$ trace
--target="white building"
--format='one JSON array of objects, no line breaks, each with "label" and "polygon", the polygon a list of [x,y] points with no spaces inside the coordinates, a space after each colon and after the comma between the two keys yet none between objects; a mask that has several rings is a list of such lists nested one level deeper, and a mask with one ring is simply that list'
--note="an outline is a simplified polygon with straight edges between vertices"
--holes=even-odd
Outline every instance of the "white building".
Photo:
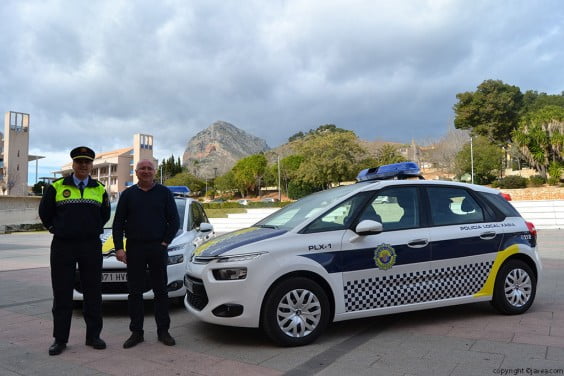
[{"label": "white building", "polygon": [[37,175],[37,160],[44,157],[29,155],[29,136],[30,114],[10,111],[5,113],[4,129],[4,133],[0,132],[0,194],[4,195],[19,196],[24,196],[28,195],[28,163],[31,161],[36,161],[36,177]]}]

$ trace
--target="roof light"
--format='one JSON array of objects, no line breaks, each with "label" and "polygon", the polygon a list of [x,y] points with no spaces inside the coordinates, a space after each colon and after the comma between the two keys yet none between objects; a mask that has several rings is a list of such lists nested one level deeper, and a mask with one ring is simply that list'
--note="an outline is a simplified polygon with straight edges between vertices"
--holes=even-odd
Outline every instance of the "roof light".
[{"label": "roof light", "polygon": [[423,179],[420,173],[419,166],[413,162],[399,162],[401,163],[390,164],[362,170],[357,176],[357,181],[377,180],[396,179],[404,179],[412,177],[418,177],[419,179]]},{"label": "roof light", "polygon": [[187,186],[167,186],[174,196],[188,196],[191,191],[190,190]]}]

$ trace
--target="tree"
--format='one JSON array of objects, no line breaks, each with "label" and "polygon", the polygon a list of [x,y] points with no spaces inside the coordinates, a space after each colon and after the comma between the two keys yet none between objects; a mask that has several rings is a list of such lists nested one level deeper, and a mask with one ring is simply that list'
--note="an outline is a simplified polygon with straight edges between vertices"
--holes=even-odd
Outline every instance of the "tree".
[{"label": "tree", "polygon": [[549,105],[525,115],[522,120],[518,129],[513,132],[513,140],[519,146],[522,153],[531,166],[545,178],[547,177],[547,171],[551,162],[560,163],[564,161],[563,153],[564,145],[564,107]]},{"label": "tree", "polygon": [[319,126],[316,130],[312,129],[305,134],[301,131],[291,136],[288,140],[290,142],[305,138],[312,135],[319,135],[329,133],[339,133],[350,132],[350,131],[340,128],[333,124],[326,124]]},{"label": "tree", "polygon": [[302,156],[303,160],[298,169],[296,176],[306,184],[317,187],[321,189],[329,188],[332,183],[337,183],[345,181],[353,180],[358,172],[357,163],[365,157],[366,151],[359,145],[357,136],[352,132],[349,131],[345,132],[336,132],[323,134],[311,135],[302,141],[296,148],[298,154]]},{"label": "tree", "polygon": [[43,181],[38,181],[40,182],[35,183],[33,187],[32,188],[32,192],[36,195],[43,195],[48,185],[48,184]]},{"label": "tree", "polygon": [[280,170],[281,186],[285,188],[286,193],[290,192],[289,191],[289,186],[290,182],[296,179],[299,168],[302,162],[304,161],[304,157],[300,155],[291,155],[280,160]]},{"label": "tree", "polygon": [[[474,138],[472,143],[473,151],[474,183],[479,184],[489,184],[498,176],[500,176],[502,167],[503,153],[502,149],[495,145],[492,145],[490,141],[484,136],[478,136]],[[471,174],[472,170],[472,159],[469,141],[455,157],[455,169],[457,176],[461,176],[465,174]]]},{"label": "tree", "polygon": [[455,104],[453,108],[456,115],[454,122],[456,129],[469,129],[472,135],[479,135],[487,137],[487,139],[501,147],[510,143],[512,131],[518,126],[520,113],[523,105],[523,95],[518,87],[506,84],[499,80],[486,80],[480,84],[475,92],[466,92],[457,94],[458,103]]},{"label": "tree", "polygon": [[523,115],[539,110],[544,107],[553,105],[555,106],[564,107],[564,93],[559,95],[551,95],[541,92],[540,94],[536,91],[529,90],[524,93],[523,98],[523,107],[521,113]]},{"label": "tree", "polygon": [[455,157],[462,149],[464,145],[468,143],[470,138],[468,131],[450,127],[446,135],[439,140],[431,144],[434,146],[425,152],[427,161],[431,163],[435,167],[439,168],[445,172],[449,172],[455,170]]},{"label": "tree", "polygon": [[160,181],[162,172],[163,181],[168,179],[181,172],[182,172],[182,166],[179,157],[176,161],[173,154],[169,158],[162,161],[157,170],[156,179]]},{"label": "tree", "polygon": [[384,144],[377,149],[375,155],[375,160],[378,166],[406,161],[405,157],[398,152],[397,147],[391,144]]},{"label": "tree", "polygon": [[186,172],[182,172],[176,174],[172,177],[165,180],[163,185],[172,186],[185,186],[189,187],[191,191],[195,193],[198,192],[202,192],[205,186],[205,182],[199,179],[195,176]]},{"label": "tree", "polygon": [[226,174],[219,176],[215,179],[214,184],[216,190],[222,192],[232,192],[237,191],[237,185],[235,181],[234,174],[232,170],[231,170],[226,173]]},{"label": "tree", "polygon": [[262,154],[256,154],[244,158],[238,161],[232,169],[234,180],[242,196],[246,196],[248,192],[256,191],[257,195],[261,185],[261,181],[264,175],[266,169],[267,163],[266,157]]}]

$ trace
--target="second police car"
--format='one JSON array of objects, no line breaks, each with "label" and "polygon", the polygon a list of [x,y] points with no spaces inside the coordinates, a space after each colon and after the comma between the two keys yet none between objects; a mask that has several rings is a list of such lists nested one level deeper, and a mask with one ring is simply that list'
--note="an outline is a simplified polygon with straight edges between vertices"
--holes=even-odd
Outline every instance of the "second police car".
[{"label": "second police car", "polygon": [[313,342],[330,322],[489,300],[497,310],[505,314],[525,313],[534,301],[541,265],[536,248],[536,231],[497,190],[481,186],[453,182],[401,179],[420,175],[416,164],[408,162],[361,171],[355,184],[342,186],[310,195],[278,211],[248,228],[223,235],[198,246],[187,265],[185,307],[202,321],[224,325],[246,327],[261,327],[272,340],[283,346],[303,345]]},{"label": "second police car", "polygon": [[[178,186],[169,187],[175,196],[175,201],[180,221],[180,227],[174,239],[168,247],[167,286],[169,298],[183,300],[185,293],[183,278],[185,273],[187,260],[195,247],[214,237],[215,233],[201,204],[193,199],[185,197],[189,191],[188,187]],[[115,250],[112,235],[112,226],[117,202],[112,204],[111,216],[104,228],[104,232],[101,236],[103,257],[102,276],[102,297],[103,301],[127,300],[128,294],[126,264],[115,259]],[[75,305],[80,306],[83,299],[82,288],[80,280],[80,270],[77,269],[75,276],[73,298]],[[144,299],[153,299],[154,295],[151,287],[149,275],[147,270],[146,284],[143,295]]]}]

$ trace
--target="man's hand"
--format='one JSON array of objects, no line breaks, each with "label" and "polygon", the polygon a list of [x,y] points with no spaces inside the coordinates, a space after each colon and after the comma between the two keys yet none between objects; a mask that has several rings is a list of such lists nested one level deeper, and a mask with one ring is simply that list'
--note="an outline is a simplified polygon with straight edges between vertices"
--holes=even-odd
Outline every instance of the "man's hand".
[{"label": "man's hand", "polygon": [[122,262],[126,264],[127,264],[127,259],[126,254],[124,250],[125,249],[120,249],[116,251],[116,258],[117,260]]}]

